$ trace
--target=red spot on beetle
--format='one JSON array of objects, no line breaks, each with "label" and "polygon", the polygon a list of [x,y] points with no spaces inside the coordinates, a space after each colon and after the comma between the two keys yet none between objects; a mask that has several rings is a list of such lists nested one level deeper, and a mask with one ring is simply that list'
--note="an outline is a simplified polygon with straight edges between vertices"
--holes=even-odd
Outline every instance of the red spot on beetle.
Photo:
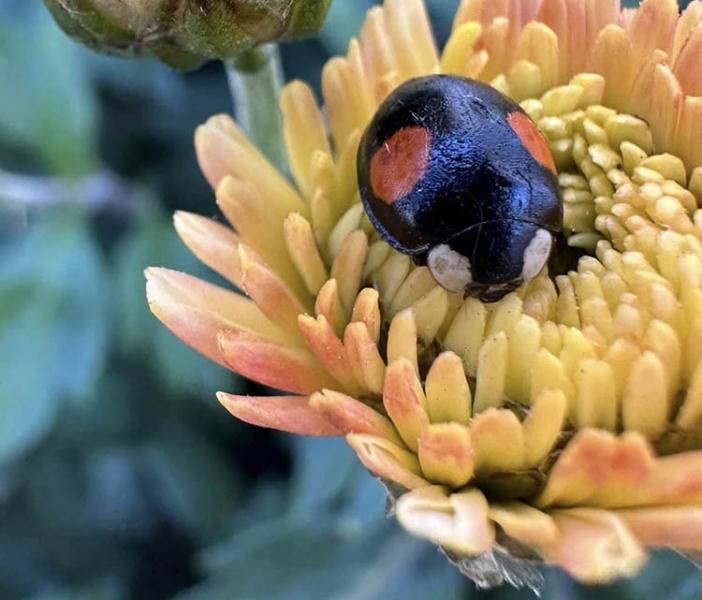
[{"label": "red spot on beetle", "polygon": [[431,145],[431,132],[425,127],[407,127],[398,130],[376,151],[370,162],[370,181],[374,194],[383,201],[390,204],[404,197],[411,192],[424,175],[429,165],[429,161]]},{"label": "red spot on beetle", "polygon": [[545,138],[534,122],[525,114],[517,111],[516,111],[508,115],[507,119],[509,124],[521,141],[523,145],[536,160],[543,166],[555,174],[557,174],[557,170],[549,147]]}]

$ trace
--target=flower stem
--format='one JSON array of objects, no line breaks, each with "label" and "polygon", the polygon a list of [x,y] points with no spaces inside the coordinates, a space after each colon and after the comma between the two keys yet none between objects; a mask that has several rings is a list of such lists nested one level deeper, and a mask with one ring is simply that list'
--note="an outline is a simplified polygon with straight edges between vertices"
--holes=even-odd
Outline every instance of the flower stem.
[{"label": "flower stem", "polygon": [[246,52],[224,62],[234,106],[234,110],[237,121],[253,142],[275,166],[283,171],[287,168],[283,141],[281,120],[278,102],[278,96],[283,80],[279,50],[277,44],[267,44]]}]

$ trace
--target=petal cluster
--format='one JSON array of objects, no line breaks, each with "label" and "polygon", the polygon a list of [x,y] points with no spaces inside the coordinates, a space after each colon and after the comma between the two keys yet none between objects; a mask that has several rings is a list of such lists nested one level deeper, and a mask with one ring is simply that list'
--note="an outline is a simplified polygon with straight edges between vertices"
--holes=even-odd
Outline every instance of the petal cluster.
[{"label": "petal cluster", "polygon": [[[684,552],[702,549],[702,198],[702,69],[692,58],[702,50],[702,2],[693,1],[681,16],[674,0],[645,0],[637,11],[622,11],[615,0],[463,1],[444,53],[438,55],[422,0],[390,0],[370,11],[358,40],[351,41],[347,55],[330,60],[323,72],[322,85],[328,124],[308,85],[292,81],[280,99],[293,184],[262,157],[228,116],[215,116],[197,130],[196,145],[202,170],[215,191],[219,207],[236,231],[201,216],[177,213],[175,227],[192,251],[246,296],[173,271],[148,269],[147,293],[153,312],[178,336],[211,359],[247,377],[291,395],[259,398],[219,394],[219,399],[235,416],[251,423],[307,435],[345,435],[365,466],[391,488],[397,517],[408,531],[436,542],[459,567],[483,585],[504,581],[533,585],[533,578],[517,576],[508,568],[515,560],[531,564],[537,559],[558,565],[583,582],[603,582],[637,573],[646,561],[646,547],[673,547]],[[520,102],[548,138],[563,190],[565,243],[558,259],[527,285],[492,305],[445,291],[423,267],[391,249],[374,230],[360,203],[355,170],[358,140],[379,103],[403,80],[438,71],[483,79]]]}]

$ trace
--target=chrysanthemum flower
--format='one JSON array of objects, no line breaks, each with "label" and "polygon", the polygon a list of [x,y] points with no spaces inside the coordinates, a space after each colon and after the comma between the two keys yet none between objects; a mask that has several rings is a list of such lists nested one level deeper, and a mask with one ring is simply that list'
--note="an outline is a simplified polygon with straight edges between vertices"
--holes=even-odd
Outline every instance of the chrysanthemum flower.
[{"label": "chrysanthemum flower", "polygon": [[[147,291],[153,312],[180,338],[222,366],[291,395],[259,398],[218,394],[222,404],[243,421],[306,435],[345,435],[365,466],[388,484],[399,522],[410,532],[439,544],[460,569],[483,586],[504,581],[535,586],[534,562],[557,564],[581,582],[600,583],[639,572],[649,547],[673,547],[684,553],[702,550],[702,210],[702,2],[695,1],[679,16],[676,0],[645,0],[638,10],[621,12],[618,0],[462,1],[447,48],[437,54],[422,0],[387,0],[384,7],[371,10],[358,41],[351,41],[347,57],[332,59],[324,68],[322,84],[329,126],[309,87],[291,82],[280,97],[293,184],[270,166],[226,115],[213,117],[196,132],[196,144],[201,166],[235,231],[204,217],[178,212],[175,227],[194,254],[249,296],[220,288],[175,271],[149,269]],[[382,99],[404,80],[440,71],[484,80],[520,102],[546,135],[556,162],[565,205],[564,225],[568,246],[581,257],[552,265],[529,284],[492,305],[443,290],[428,273],[382,241],[365,216],[357,188],[355,158],[360,136]]]}]

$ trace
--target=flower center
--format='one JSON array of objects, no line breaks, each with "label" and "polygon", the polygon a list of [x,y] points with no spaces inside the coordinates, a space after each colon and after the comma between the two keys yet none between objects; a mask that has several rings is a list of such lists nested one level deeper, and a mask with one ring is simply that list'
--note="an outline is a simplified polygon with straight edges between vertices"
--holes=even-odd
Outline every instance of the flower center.
[{"label": "flower center", "polygon": [[[437,355],[450,349],[461,358],[471,390],[474,416],[492,408],[511,411],[522,423],[542,392],[559,389],[567,400],[565,435],[584,427],[641,431],[662,449],[681,445],[673,435],[678,421],[686,419],[683,407],[698,366],[697,336],[688,333],[701,325],[702,221],[702,179],[698,170],[689,174],[682,159],[670,153],[656,151],[648,124],[636,116],[620,113],[599,103],[601,95],[591,91],[602,79],[584,74],[568,85],[551,89],[539,99],[526,99],[520,103],[546,137],[557,169],[564,202],[564,234],[547,269],[523,287],[492,305],[438,288],[426,268],[412,268],[408,258],[393,253],[371,277],[380,294],[384,320],[392,330],[394,317],[411,307],[417,326],[417,360],[419,380],[424,381]],[[503,487],[526,494],[540,483],[530,473],[503,473],[489,485],[499,497]],[[512,481],[504,487],[499,479],[506,476]],[[515,485],[512,477],[521,477],[523,485]]]}]

